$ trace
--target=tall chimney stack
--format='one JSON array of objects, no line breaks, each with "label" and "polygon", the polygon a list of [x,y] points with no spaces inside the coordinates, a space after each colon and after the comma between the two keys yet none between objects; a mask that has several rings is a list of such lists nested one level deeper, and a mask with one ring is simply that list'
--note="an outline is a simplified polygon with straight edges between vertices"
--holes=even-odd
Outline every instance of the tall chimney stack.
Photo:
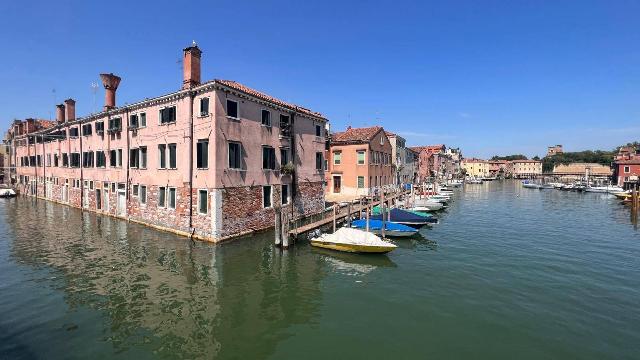
[{"label": "tall chimney stack", "polygon": [[199,85],[201,82],[201,55],[202,53],[194,40],[192,46],[183,49],[184,54],[183,65],[183,82],[182,89],[187,89],[191,87]]},{"label": "tall chimney stack", "polygon": [[103,83],[105,90],[105,101],[104,110],[106,111],[115,108],[116,100],[116,91],[119,85],[121,78],[111,73],[108,74],[100,74],[101,79]]},{"label": "tall chimney stack", "polygon": [[65,105],[66,113],[66,121],[72,121],[76,119],[75,110],[75,100],[74,100],[70,98],[64,101]]},{"label": "tall chimney stack", "polygon": [[56,105],[56,120],[58,123],[62,123],[65,122],[65,105],[63,104],[60,104]]}]

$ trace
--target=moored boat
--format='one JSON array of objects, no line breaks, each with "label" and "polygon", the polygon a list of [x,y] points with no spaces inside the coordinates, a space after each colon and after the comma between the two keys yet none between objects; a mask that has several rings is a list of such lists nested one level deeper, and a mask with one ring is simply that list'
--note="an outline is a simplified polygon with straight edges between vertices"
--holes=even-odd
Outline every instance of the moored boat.
[{"label": "moored boat", "polygon": [[[385,216],[387,221],[393,222],[406,225],[413,226],[422,226],[426,225],[430,223],[437,222],[437,219],[422,216],[413,214],[410,212],[396,208],[386,211]],[[371,216],[371,220],[382,220],[382,214]]]},{"label": "moored boat", "polygon": [[16,196],[16,192],[12,189],[3,184],[1,184],[0,187],[0,198],[5,198],[14,197]]},{"label": "moored boat", "polygon": [[[418,232],[418,230],[409,226],[397,223],[385,221],[384,224],[385,235],[393,237],[406,237],[414,235]],[[383,222],[380,220],[369,220],[369,231],[377,235],[381,235],[383,226]],[[363,219],[352,221],[351,227],[362,230],[366,229],[366,224],[367,220]]]},{"label": "moored boat", "polygon": [[312,246],[346,252],[363,253],[387,253],[397,248],[397,246],[389,242],[383,240],[375,234],[353,228],[342,227],[331,234],[323,234],[310,240]]}]

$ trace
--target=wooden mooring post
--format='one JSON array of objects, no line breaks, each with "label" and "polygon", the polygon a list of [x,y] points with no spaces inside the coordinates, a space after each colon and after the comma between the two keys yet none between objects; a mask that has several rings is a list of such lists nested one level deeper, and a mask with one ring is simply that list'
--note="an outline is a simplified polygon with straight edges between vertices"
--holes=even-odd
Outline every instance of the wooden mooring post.
[{"label": "wooden mooring post", "polygon": [[279,247],[281,245],[282,241],[282,233],[281,235],[282,227],[282,211],[281,207],[277,207],[273,210],[275,210],[275,222],[274,226],[275,240],[275,245]]}]

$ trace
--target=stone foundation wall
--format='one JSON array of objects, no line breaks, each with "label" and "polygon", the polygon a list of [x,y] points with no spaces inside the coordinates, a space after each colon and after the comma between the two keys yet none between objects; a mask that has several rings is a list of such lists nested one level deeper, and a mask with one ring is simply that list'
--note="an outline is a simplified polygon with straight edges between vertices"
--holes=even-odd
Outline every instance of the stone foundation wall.
[{"label": "stone foundation wall", "polygon": [[[127,204],[129,217],[134,220],[162,227],[170,228],[186,232],[189,232],[189,187],[185,186],[176,188],[176,208],[172,209],[158,206],[159,196],[159,186],[153,185],[147,185],[147,200],[146,204],[141,204],[139,197],[130,196]],[[168,205],[169,198],[167,191],[166,204]],[[115,213],[117,205],[113,207]]]}]

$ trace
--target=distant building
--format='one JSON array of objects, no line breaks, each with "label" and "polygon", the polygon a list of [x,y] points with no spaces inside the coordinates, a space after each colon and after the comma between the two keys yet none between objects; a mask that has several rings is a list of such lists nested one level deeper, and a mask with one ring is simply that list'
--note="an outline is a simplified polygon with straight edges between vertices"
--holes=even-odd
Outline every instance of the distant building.
[{"label": "distant building", "polygon": [[354,128],[348,127],[346,131],[332,134],[327,155],[326,190],[327,194],[339,194],[353,197],[371,194],[377,188],[389,186],[394,183],[395,174],[393,169],[392,146],[383,128],[378,126],[363,128]]},{"label": "distant building", "polygon": [[505,160],[489,160],[489,177],[495,177],[510,178],[513,174],[513,165],[511,161]]},{"label": "distant building", "polygon": [[633,147],[621,147],[618,153],[615,157],[613,163],[613,179],[616,184],[625,188],[630,188],[640,183],[640,150]]},{"label": "distant building", "polygon": [[550,156],[563,153],[563,146],[561,145],[556,145],[552,146],[549,146],[547,152],[547,156]]},{"label": "distant building", "polygon": [[392,158],[394,167],[395,175],[392,183],[397,185],[399,184],[410,183],[413,181],[414,170],[413,165],[413,154],[408,154],[406,146],[406,140],[402,137],[394,133],[386,131],[386,133],[392,147]]},{"label": "distant building", "polygon": [[490,163],[485,160],[474,158],[463,159],[461,166],[465,171],[467,176],[479,178],[490,177]]},{"label": "distant building", "polygon": [[513,168],[513,177],[518,178],[528,178],[535,177],[542,174],[542,162],[538,160],[512,160]]},{"label": "distant building", "polygon": [[411,149],[418,154],[417,179],[418,182],[424,182],[430,179],[439,179],[441,180],[453,177],[456,170],[455,161],[451,155],[447,153],[447,147],[443,144],[436,145],[411,147]]},{"label": "distant building", "polygon": [[577,180],[589,178],[595,178],[608,179],[611,177],[612,173],[610,166],[603,165],[595,163],[570,163],[568,164],[558,164],[554,166],[553,173],[554,176],[564,180]]}]

